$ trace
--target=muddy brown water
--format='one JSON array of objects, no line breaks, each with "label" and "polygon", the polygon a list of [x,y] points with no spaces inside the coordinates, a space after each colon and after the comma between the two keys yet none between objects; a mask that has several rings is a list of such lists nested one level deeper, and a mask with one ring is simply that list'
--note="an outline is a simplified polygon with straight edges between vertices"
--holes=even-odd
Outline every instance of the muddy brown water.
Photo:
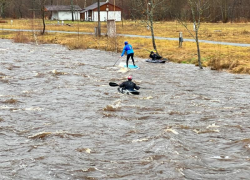
[{"label": "muddy brown water", "polygon": [[[250,127],[249,123],[250,111],[249,95],[250,75],[238,75],[206,69],[201,70],[193,65],[169,63],[163,64],[153,64],[147,63],[142,59],[136,58],[136,64],[141,68],[137,70],[122,71],[118,66],[113,67],[114,62],[118,59],[120,54],[90,49],[86,50],[69,50],[65,47],[58,45],[46,45],[21,44],[1,39],[0,44],[0,149],[0,179],[9,180],[15,179],[42,180],[113,179],[177,179],[221,179],[250,179]],[[107,83],[112,82],[120,83],[125,80],[128,75],[132,75],[135,82],[141,87],[139,96],[119,94],[116,87],[110,87]],[[125,62],[125,57],[120,61]]]}]

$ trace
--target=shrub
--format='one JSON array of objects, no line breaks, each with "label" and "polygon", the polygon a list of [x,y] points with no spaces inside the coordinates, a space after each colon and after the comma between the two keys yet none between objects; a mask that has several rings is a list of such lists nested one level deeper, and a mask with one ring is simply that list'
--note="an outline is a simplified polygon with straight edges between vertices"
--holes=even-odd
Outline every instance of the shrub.
[{"label": "shrub", "polygon": [[25,36],[23,32],[18,32],[14,37],[14,42],[19,43],[26,43],[30,42],[29,38],[26,36]]},{"label": "shrub", "polygon": [[250,34],[250,31],[244,30],[242,32],[243,35],[246,35]]}]

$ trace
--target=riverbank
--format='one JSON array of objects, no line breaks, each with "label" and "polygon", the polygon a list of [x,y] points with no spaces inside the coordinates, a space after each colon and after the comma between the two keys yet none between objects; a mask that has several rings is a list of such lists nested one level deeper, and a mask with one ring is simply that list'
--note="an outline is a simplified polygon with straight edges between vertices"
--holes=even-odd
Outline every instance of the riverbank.
[{"label": "riverbank", "polygon": [[[79,32],[76,36],[76,34],[47,33],[42,36],[37,32],[25,32],[19,31],[15,32],[7,31],[1,31],[1,38],[5,38],[14,39],[15,42],[25,42],[46,43],[53,43],[65,45],[70,49],[83,49],[94,48],[108,51],[121,52],[123,47],[123,43],[125,40],[132,44],[135,51],[135,56],[142,58],[148,58],[149,53],[152,49],[152,42],[149,38],[117,36],[116,38],[108,38],[106,35],[99,38],[91,34],[79,34],[82,32],[93,33],[96,22],[66,22],[63,24],[70,24],[70,26],[57,24],[55,21],[47,21],[46,30],[61,30],[71,32]],[[228,45],[203,43],[201,41],[200,46],[203,66],[216,70],[226,70],[233,73],[243,73],[250,74],[250,62],[249,58],[250,54],[250,47],[236,47]],[[249,23],[235,24],[217,24],[205,23],[201,25],[200,35],[200,39],[204,39],[212,41],[239,43],[250,43],[250,32],[246,29],[250,26]],[[163,39],[156,39],[157,50],[163,57],[167,58],[171,61],[179,63],[197,64],[197,55],[196,44],[193,42],[184,41],[182,48],[179,48],[179,42]],[[160,37],[169,37],[174,38],[178,37],[179,32],[182,31],[184,38],[191,38],[182,26],[175,22],[155,22],[155,36]],[[117,21],[117,34],[127,34],[142,35],[146,36],[150,35],[150,31],[140,23],[131,22],[127,22],[122,23]],[[15,20],[12,26],[8,23],[2,25],[2,28],[28,29],[41,30],[42,28],[40,20]],[[106,33],[106,27],[105,23],[102,23],[102,32]]]}]

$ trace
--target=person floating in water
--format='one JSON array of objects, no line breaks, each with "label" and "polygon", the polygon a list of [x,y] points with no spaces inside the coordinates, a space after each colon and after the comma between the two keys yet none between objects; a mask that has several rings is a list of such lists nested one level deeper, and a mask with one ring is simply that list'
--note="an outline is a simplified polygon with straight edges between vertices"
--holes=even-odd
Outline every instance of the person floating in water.
[{"label": "person floating in water", "polygon": [[156,51],[151,51],[149,57],[153,59],[151,60],[157,60],[163,58],[157,54],[156,55]]},{"label": "person floating in water", "polygon": [[133,64],[135,67],[134,58],[134,51],[131,45],[127,43],[129,42],[125,41],[124,43],[125,45],[122,52],[121,57],[125,54],[126,51],[127,56],[126,65],[128,69],[128,62],[130,58],[131,57]]},{"label": "person floating in water", "polygon": [[134,91],[135,89],[138,90],[141,88],[138,86],[133,82],[132,81],[132,76],[130,76],[132,75],[128,76],[128,81],[126,81],[119,85],[120,88],[122,88],[122,90],[129,90]]}]

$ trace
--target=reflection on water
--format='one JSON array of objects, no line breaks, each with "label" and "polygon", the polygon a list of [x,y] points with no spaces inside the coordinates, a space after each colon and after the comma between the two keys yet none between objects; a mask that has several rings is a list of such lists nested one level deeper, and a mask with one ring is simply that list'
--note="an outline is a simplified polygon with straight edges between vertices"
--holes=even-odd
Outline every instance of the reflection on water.
[{"label": "reflection on water", "polygon": [[[201,70],[193,65],[187,65],[170,63],[162,64],[148,64],[142,59],[136,58],[136,63],[141,69],[125,71],[118,66],[112,67],[119,55],[111,52],[105,52],[97,50],[71,50],[59,45],[47,45],[15,44],[8,40],[0,40],[0,118],[1,140],[0,153],[1,179],[129,179],[249,179],[250,171],[250,134],[249,119],[250,115],[249,92],[250,77],[246,75],[237,75],[213,71],[207,69]],[[119,83],[125,80],[128,75],[133,75],[135,82],[141,87],[139,96],[119,94],[116,87],[107,86],[110,81]]]}]

